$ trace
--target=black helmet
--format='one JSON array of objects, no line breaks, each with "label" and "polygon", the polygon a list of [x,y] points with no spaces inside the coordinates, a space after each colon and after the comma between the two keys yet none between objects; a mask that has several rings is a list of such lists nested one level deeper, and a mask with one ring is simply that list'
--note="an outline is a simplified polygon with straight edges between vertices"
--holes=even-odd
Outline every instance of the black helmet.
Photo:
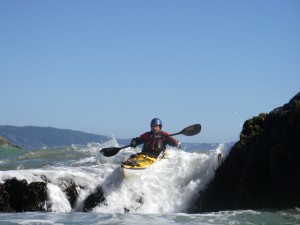
[{"label": "black helmet", "polygon": [[151,120],[150,127],[152,128],[153,125],[159,125],[160,129],[162,128],[162,122],[159,118],[155,118]]}]

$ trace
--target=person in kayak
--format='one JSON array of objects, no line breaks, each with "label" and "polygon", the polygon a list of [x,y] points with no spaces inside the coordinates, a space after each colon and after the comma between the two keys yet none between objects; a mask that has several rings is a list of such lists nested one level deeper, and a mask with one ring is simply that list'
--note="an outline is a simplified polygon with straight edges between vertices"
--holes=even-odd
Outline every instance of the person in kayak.
[{"label": "person in kayak", "polygon": [[151,128],[151,132],[146,132],[144,133],[138,137],[132,139],[130,145],[130,146],[135,148],[136,146],[140,144],[144,144],[141,153],[147,155],[151,157],[157,158],[160,154],[166,150],[166,145],[169,145],[175,147],[180,148],[180,144],[178,140],[177,140],[171,136],[166,132],[161,130],[162,128],[162,122],[159,118],[156,118],[152,119],[150,124]]}]

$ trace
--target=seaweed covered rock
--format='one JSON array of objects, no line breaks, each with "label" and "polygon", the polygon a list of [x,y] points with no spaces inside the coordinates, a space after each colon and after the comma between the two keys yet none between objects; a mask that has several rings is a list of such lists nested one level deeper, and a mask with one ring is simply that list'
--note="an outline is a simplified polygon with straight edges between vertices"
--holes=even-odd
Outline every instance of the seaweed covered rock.
[{"label": "seaweed covered rock", "polygon": [[275,109],[268,114],[261,114],[246,121],[243,126],[239,141],[234,145],[225,161],[216,171],[215,177],[205,190],[201,194],[194,208],[194,212],[201,212],[242,209],[283,209],[296,207],[300,207],[300,197],[299,193],[300,187],[300,92],[288,102],[290,103]]},{"label": "seaweed covered rock", "polygon": [[45,203],[47,199],[47,188],[46,183],[42,182],[33,182],[29,184],[26,180],[18,180],[15,178],[7,180],[2,184],[0,184],[0,212],[15,212],[38,211],[45,211]]},{"label": "seaweed covered rock", "polygon": [[66,194],[67,198],[70,203],[70,204],[73,209],[75,208],[75,204],[79,195],[76,184],[74,183],[76,182],[72,182],[67,186],[65,187],[64,192]]},{"label": "seaweed covered rock", "polygon": [[90,211],[96,206],[99,204],[103,203],[105,200],[105,198],[102,187],[98,187],[95,192],[89,195],[85,200],[83,204],[83,211],[86,212]]}]

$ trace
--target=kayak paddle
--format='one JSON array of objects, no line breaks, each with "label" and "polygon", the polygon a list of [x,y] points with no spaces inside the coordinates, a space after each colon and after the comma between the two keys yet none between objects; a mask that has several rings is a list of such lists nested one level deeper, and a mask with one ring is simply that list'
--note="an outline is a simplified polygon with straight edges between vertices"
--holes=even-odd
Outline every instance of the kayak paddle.
[{"label": "kayak paddle", "polygon": [[172,136],[180,134],[187,136],[192,136],[198,134],[201,130],[201,125],[199,124],[196,124],[192,125],[183,129],[183,130],[177,133],[171,134],[169,135]]},{"label": "kayak paddle", "polygon": [[[199,124],[196,124],[192,125],[183,129],[183,130],[177,133],[171,134],[169,135],[172,136],[181,134],[187,136],[192,136],[198,134],[201,130],[201,125]],[[129,145],[121,147],[114,147],[104,148],[100,150],[100,154],[101,152],[104,156],[109,157],[116,155],[120,150],[131,146]]]}]

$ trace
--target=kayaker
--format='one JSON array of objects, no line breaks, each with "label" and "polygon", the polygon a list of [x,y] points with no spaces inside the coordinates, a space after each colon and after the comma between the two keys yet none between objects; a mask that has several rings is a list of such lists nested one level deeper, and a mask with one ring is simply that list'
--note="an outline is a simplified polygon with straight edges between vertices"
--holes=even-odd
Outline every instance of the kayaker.
[{"label": "kayaker", "polygon": [[144,154],[148,155],[148,156],[157,158],[160,154],[166,150],[166,146],[169,145],[175,147],[180,148],[180,144],[178,140],[177,140],[171,136],[166,132],[161,130],[162,128],[162,122],[159,118],[155,118],[153,119],[152,119],[150,124],[151,128],[151,132],[146,132],[141,135],[138,137],[132,139],[130,145],[130,146],[135,148],[136,146],[140,144],[144,144],[141,153]]}]

